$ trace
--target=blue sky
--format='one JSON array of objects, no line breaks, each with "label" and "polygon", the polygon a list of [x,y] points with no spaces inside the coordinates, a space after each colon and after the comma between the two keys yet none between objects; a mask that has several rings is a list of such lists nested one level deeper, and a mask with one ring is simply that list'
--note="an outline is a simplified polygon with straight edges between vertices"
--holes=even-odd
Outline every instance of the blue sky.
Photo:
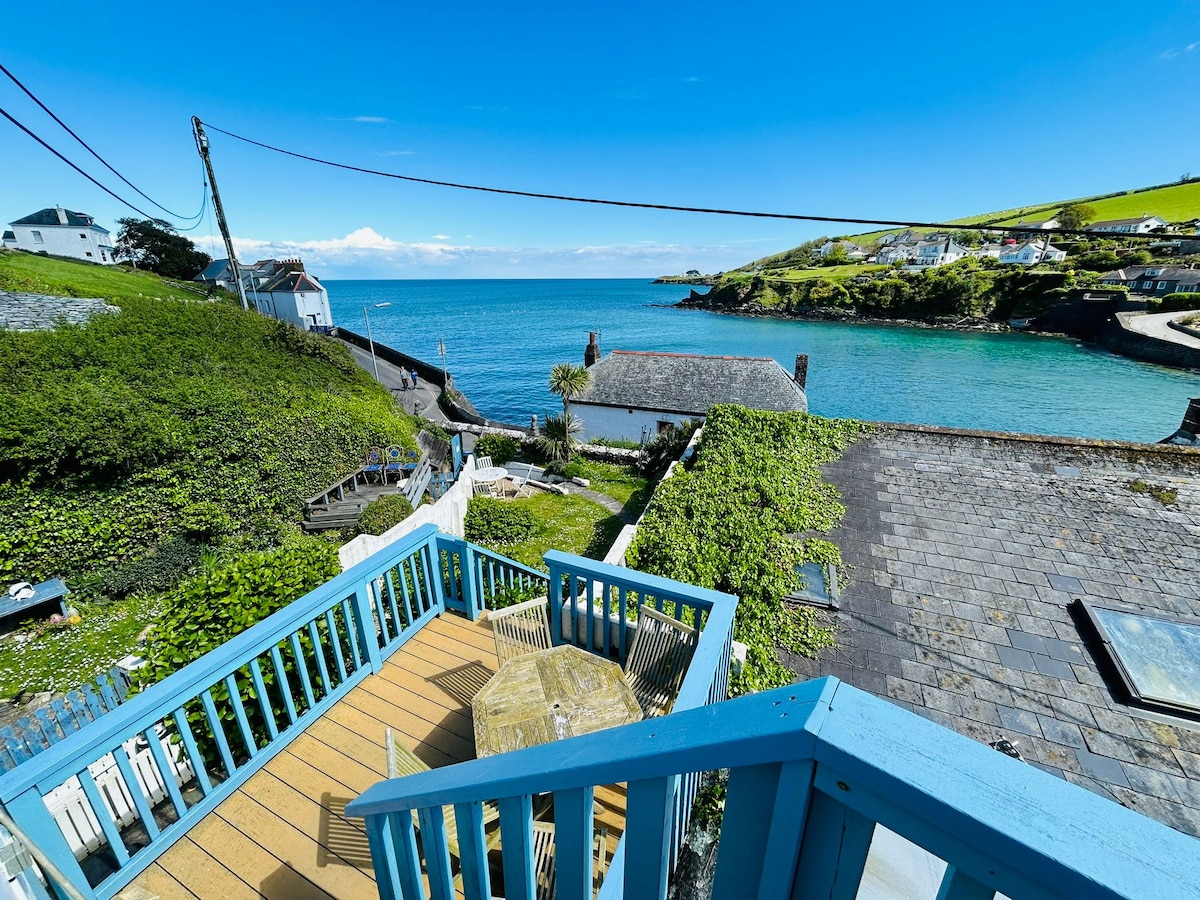
[{"label": "blue sky", "polygon": [[[372,2],[353,4],[84,4],[52,0],[4,7],[0,61],[146,193],[180,213],[197,209],[203,187],[188,117],[303,153],[414,176],[527,190],[683,205],[929,220],[1166,182],[1200,169],[1200,120],[1193,114],[1200,80],[1200,0],[1050,2],[1039,4],[814,4],[787,2],[592,5],[460,3],[452,7]],[[454,191],[345,173],[278,156],[212,133],[213,157],[232,232],[244,259],[298,251],[321,276],[340,278],[650,276],[689,269],[720,271],[818,236],[855,228],[606,208]],[[0,218],[5,222],[54,203],[90,213],[108,227],[127,210],[0,120]],[[98,177],[107,173],[2,77],[0,105]],[[208,242],[208,219],[192,235]]]}]

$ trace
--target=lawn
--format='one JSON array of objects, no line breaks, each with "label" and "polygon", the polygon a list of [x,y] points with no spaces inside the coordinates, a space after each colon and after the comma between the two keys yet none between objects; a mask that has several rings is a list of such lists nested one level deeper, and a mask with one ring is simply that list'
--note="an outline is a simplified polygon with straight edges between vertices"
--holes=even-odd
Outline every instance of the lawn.
[{"label": "lawn", "polygon": [[79,686],[111,668],[117,661],[136,651],[138,634],[157,617],[159,597],[140,596],[106,605],[77,604],[81,619],[78,624],[47,631],[36,637],[19,633],[0,643],[0,697],[12,697],[24,691],[34,692],[45,691],[63,692]]},{"label": "lawn", "polygon": [[122,300],[143,296],[160,299],[197,300],[202,298],[198,294],[166,284],[159,276],[131,270],[123,266],[103,266],[80,261],[65,260],[20,252],[0,252],[0,289],[60,296],[106,299],[119,305]]},{"label": "lawn", "polygon": [[762,277],[768,280],[780,280],[792,282],[824,278],[842,279],[859,275],[870,274],[884,270],[889,267],[883,265],[867,264],[858,265],[857,264],[844,265],[798,269],[783,269],[777,272],[765,272]]},{"label": "lawn", "polygon": [[535,526],[532,535],[520,543],[489,548],[496,552],[535,568],[544,569],[542,558],[546,551],[556,549],[601,560],[623,526],[620,519],[598,504],[583,497],[542,492],[536,492],[533,496],[509,501],[514,505],[528,509],[534,517]]},{"label": "lawn", "polygon": [[589,481],[590,489],[611,497],[624,505],[630,506],[630,510],[635,514],[639,514],[649,501],[654,482],[648,479],[632,466],[626,466],[577,458],[572,467],[579,469],[579,475]]}]

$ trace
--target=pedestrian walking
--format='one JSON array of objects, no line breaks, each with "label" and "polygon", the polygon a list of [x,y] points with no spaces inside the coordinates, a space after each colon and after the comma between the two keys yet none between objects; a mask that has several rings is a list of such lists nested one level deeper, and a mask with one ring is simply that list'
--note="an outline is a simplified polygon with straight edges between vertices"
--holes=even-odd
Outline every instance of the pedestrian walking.
[{"label": "pedestrian walking", "polygon": [[412,385],[415,390],[416,386],[417,388],[418,376],[417,370],[413,369],[411,375]]},{"label": "pedestrian walking", "polygon": [[410,381],[408,372],[405,370],[401,370],[401,390],[408,390],[410,386]]}]

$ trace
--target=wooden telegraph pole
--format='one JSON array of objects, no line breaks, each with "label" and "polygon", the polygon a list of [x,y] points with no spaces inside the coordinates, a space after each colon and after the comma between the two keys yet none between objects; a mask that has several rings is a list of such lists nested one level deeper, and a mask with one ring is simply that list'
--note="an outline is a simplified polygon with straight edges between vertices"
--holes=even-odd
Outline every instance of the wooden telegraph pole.
[{"label": "wooden telegraph pole", "polygon": [[230,270],[237,286],[237,290],[243,310],[249,308],[241,275],[221,202],[210,155],[208,140],[199,117],[193,116],[192,121],[197,148],[206,169],[218,225],[223,237],[227,252]]}]

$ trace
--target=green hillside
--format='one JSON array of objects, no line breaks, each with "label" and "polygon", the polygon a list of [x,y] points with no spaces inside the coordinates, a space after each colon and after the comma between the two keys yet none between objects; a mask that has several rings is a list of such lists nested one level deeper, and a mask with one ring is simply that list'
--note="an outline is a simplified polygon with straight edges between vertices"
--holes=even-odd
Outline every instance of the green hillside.
[{"label": "green hillside", "polygon": [[389,393],[359,368],[342,345],[223,301],[213,302],[148,274],[0,251],[0,289],[106,299],[122,311],[51,331],[22,333],[0,330],[0,368],[5,374],[5,400],[0,406],[0,583],[63,577],[83,618],[69,633],[33,630],[31,640],[0,645],[0,695],[21,688],[72,687],[131,651],[131,640],[184,579],[217,566],[235,565],[249,554],[293,548],[320,540],[299,534],[303,500],[356,467],[368,446],[395,444],[415,448],[415,422],[398,410]]},{"label": "green hillside", "polygon": [[[1048,218],[1064,206],[1074,203],[1086,203],[1095,209],[1095,221],[1136,217],[1145,213],[1159,216],[1169,222],[1182,222],[1200,218],[1200,179],[1189,182],[1135,189],[1117,194],[1067,199],[957,218],[945,223],[964,227],[987,225],[1012,225],[1021,220],[1042,220]],[[886,234],[901,230],[894,228],[850,235],[847,239],[864,246],[870,245]],[[790,250],[754,261],[743,268],[748,269],[788,255],[795,251]]]}]

